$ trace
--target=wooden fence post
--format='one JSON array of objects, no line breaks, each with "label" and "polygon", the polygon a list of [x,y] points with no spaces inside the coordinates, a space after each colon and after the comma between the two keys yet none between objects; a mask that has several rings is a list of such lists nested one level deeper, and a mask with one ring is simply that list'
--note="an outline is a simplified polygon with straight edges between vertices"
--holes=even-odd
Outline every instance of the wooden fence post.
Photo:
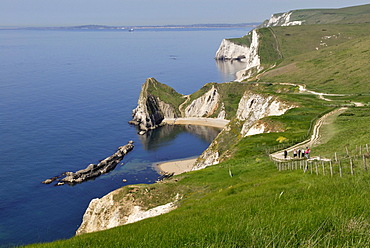
[{"label": "wooden fence post", "polygon": [[332,162],[330,159],[330,169],[331,177],[333,177],[333,171]]},{"label": "wooden fence post", "polygon": [[352,158],[350,158],[350,164],[351,170],[351,174],[354,175],[353,162]]},{"label": "wooden fence post", "polygon": [[316,175],[319,175],[318,166],[317,162],[315,161]]},{"label": "wooden fence post", "polygon": [[346,150],[347,156],[349,156],[349,153],[347,145],[346,148],[345,146]]},{"label": "wooden fence post", "polygon": [[368,154],[369,153],[368,144],[366,144],[366,148]]},{"label": "wooden fence post", "polygon": [[366,158],[364,154],[363,157],[364,170],[367,171],[367,169]]},{"label": "wooden fence post", "polygon": [[341,176],[342,178],[342,170],[341,161],[338,161],[339,165],[340,178]]},{"label": "wooden fence post", "polygon": [[325,168],[324,161],[322,161],[322,162],[323,175],[325,176]]},{"label": "wooden fence post", "polygon": [[337,153],[335,151],[335,161],[337,162],[338,161],[337,158]]}]

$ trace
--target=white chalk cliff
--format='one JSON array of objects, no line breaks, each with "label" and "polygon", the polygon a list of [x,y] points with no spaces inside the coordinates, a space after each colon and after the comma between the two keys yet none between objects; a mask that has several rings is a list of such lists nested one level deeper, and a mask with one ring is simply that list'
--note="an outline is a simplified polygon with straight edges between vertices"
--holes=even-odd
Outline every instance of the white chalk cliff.
[{"label": "white chalk cliff", "polygon": [[242,137],[247,136],[251,128],[258,120],[268,116],[278,116],[284,114],[288,110],[294,107],[294,106],[281,101],[273,96],[266,96],[254,93],[250,91],[246,91],[240,101],[236,115],[236,119],[244,122],[241,132]]},{"label": "white chalk cliff", "polygon": [[270,17],[270,19],[264,22],[259,28],[266,27],[280,26],[284,26],[303,25],[301,24],[305,21],[291,20],[291,17],[293,13],[293,11],[289,11],[284,13],[274,14]]},{"label": "white chalk cliff", "polygon": [[242,60],[246,58],[248,56],[249,52],[249,47],[245,45],[240,45],[236,44],[230,40],[228,39],[223,39],[216,53],[215,59],[218,60]]},{"label": "white chalk cliff", "polygon": [[220,99],[220,96],[217,90],[213,85],[211,89],[203,95],[200,97],[192,101],[190,105],[186,107],[185,112],[185,116],[186,118],[191,117],[208,117],[214,113],[218,108]]},{"label": "white chalk cliff", "polygon": [[[240,100],[235,119],[231,122],[236,122],[241,123],[240,137],[267,132],[270,132],[271,129],[264,125],[259,124],[258,121],[263,118],[269,116],[276,116],[284,114],[288,110],[297,106],[295,106],[280,100],[274,96],[268,96],[255,93],[251,91],[246,91]],[[221,161],[222,157],[218,149],[219,141],[218,137],[229,134],[230,129],[228,126],[222,130],[218,136],[202,154],[198,158],[192,170],[197,170],[205,168],[205,167],[217,164]]]},{"label": "white chalk cliff", "polygon": [[145,211],[141,206],[136,205],[133,201],[128,200],[120,201],[115,200],[114,196],[120,193],[121,188],[110,193],[99,199],[100,198],[92,199],[83,216],[83,222],[75,233],[78,235],[85,233],[89,233],[109,229],[115,227],[132,223],[148,218],[153,217],[170,212],[176,208],[176,202],[180,196],[177,195],[174,201]]},{"label": "white chalk cliff", "polygon": [[244,45],[244,46],[233,43],[232,40],[223,40],[216,54],[215,59],[220,60],[242,60],[245,64],[245,69],[239,71],[236,75],[236,81],[241,81],[254,75],[262,70],[260,57],[258,53],[259,41],[259,37],[258,33],[255,28],[247,35],[251,35],[251,42],[250,46]]},{"label": "white chalk cliff", "polygon": [[259,45],[259,36],[257,31],[253,30],[251,34],[252,36],[252,41],[249,49],[249,53],[245,60],[246,64],[246,68],[236,73],[236,81],[241,81],[250,77],[256,74],[262,70],[263,68],[261,65],[261,61],[260,57],[258,53]]}]

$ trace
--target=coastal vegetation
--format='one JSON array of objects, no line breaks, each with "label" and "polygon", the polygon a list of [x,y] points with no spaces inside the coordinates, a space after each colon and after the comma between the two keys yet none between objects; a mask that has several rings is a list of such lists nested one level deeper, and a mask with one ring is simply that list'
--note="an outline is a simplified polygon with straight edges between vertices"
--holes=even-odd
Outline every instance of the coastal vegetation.
[{"label": "coastal vegetation", "polygon": [[[295,13],[311,21],[315,19],[328,24],[262,28],[259,32],[263,37],[261,60],[272,66],[253,78],[241,83],[207,84],[201,89],[188,97],[192,100],[202,95],[213,87],[217,88],[231,121],[226,132],[221,133],[216,139],[219,149],[223,155],[221,163],[200,170],[181,174],[152,185],[132,185],[121,188],[115,196],[116,202],[134,198],[135,203],[148,209],[165,203],[179,195],[178,208],[167,214],[99,232],[80,235],[67,240],[61,240],[50,243],[29,245],[32,247],[368,247],[370,243],[370,212],[368,208],[370,201],[370,173],[366,172],[344,177],[333,177],[316,175],[298,170],[279,171],[269,157],[270,153],[305,140],[313,131],[313,126],[317,119],[335,108],[347,106],[343,113],[335,116],[321,128],[322,143],[312,148],[312,153],[323,158],[332,158],[335,153],[342,157],[349,156],[345,150],[354,151],[370,143],[370,134],[368,124],[370,120],[368,62],[370,36],[367,11],[370,5],[366,5],[361,12],[358,8],[349,8],[345,11],[317,10],[316,12],[305,10]],[[274,128],[273,132],[241,137],[239,120],[232,118],[245,91],[249,91],[277,98],[294,106],[282,115],[265,117],[261,120]],[[192,101],[187,101],[171,89],[162,90],[162,85],[156,84],[152,91],[183,109]],[[326,100],[308,92],[300,92],[296,84],[305,84],[309,89],[327,93],[340,93],[340,96],[326,96]],[[334,16],[348,16],[340,20]],[[356,108],[352,101],[360,102]],[[359,15],[358,20],[350,15]]]}]

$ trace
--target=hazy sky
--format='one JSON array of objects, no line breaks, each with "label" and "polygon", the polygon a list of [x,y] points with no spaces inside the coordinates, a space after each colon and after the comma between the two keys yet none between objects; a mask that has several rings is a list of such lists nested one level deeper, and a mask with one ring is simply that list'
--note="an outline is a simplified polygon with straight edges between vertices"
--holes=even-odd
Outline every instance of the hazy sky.
[{"label": "hazy sky", "polygon": [[295,9],[310,8],[337,8],[364,4],[368,4],[370,1],[358,0],[0,0],[0,26],[61,26],[93,24],[110,25],[120,25],[124,26],[137,25],[197,24],[202,23],[237,23],[260,22],[268,18],[274,13],[284,12]]}]

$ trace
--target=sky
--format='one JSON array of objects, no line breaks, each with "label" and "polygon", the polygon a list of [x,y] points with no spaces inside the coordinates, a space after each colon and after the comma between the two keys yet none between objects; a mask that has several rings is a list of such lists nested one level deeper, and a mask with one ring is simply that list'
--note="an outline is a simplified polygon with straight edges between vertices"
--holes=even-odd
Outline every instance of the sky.
[{"label": "sky", "polygon": [[359,0],[0,0],[0,26],[68,26],[93,24],[98,25],[127,26],[172,25],[231,23],[244,23],[261,22],[269,18],[272,14],[277,13],[285,12],[296,9],[319,8],[338,8],[365,4],[369,4],[369,1]]}]

